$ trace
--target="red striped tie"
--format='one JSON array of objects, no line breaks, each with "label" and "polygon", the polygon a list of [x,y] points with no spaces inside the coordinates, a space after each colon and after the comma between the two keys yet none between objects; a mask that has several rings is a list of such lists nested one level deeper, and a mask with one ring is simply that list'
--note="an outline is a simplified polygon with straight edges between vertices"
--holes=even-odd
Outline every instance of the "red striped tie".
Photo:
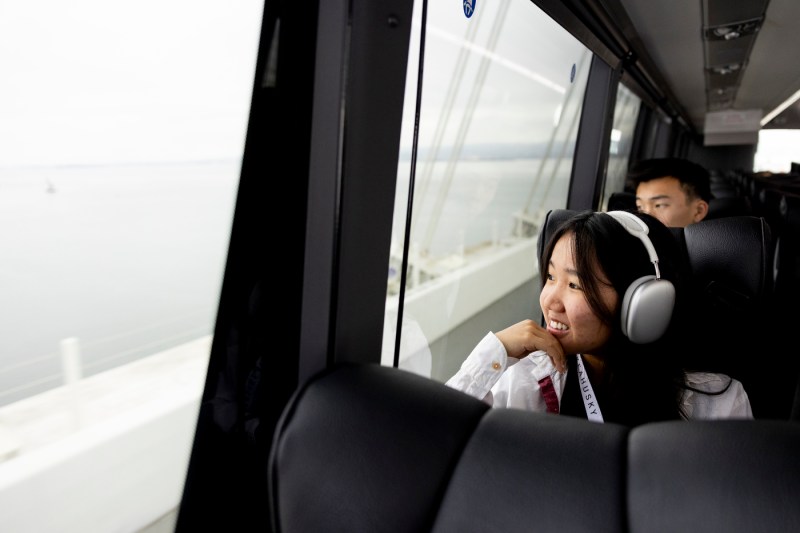
[{"label": "red striped tie", "polygon": [[547,407],[547,412],[558,414],[559,412],[559,405],[558,398],[551,379],[549,375],[538,381],[544,399]]}]

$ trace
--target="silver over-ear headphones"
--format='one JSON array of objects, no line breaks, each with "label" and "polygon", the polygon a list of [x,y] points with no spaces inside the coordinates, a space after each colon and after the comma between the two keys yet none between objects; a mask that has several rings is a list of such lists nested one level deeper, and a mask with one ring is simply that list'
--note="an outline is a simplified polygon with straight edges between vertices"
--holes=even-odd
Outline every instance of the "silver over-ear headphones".
[{"label": "silver over-ear headphones", "polygon": [[670,323],[675,301],[675,288],[671,282],[661,278],[656,251],[648,235],[649,229],[645,222],[632,213],[624,211],[611,211],[606,212],[623,226],[630,234],[640,239],[644,245],[655,268],[655,275],[646,275],[635,280],[627,289],[623,298],[621,308],[621,330],[633,343],[642,344],[653,342],[662,336]]}]

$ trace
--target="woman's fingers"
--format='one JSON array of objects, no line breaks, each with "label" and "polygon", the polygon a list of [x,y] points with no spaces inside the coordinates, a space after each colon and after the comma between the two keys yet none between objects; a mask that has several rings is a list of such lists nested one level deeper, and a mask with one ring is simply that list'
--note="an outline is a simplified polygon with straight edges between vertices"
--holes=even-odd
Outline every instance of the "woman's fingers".
[{"label": "woman's fingers", "polygon": [[556,338],[532,320],[526,319],[495,334],[504,345],[509,356],[519,358],[537,350],[541,350],[546,352],[559,372],[566,373],[566,357],[562,347]]}]

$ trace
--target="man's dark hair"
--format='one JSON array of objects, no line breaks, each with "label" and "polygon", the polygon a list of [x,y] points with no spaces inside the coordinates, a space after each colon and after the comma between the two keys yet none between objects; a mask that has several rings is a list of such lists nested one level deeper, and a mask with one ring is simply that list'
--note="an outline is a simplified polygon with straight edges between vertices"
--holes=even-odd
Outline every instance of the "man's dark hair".
[{"label": "man's dark hair", "polygon": [[634,193],[640,183],[670,176],[679,180],[682,188],[690,199],[698,197],[708,202],[713,198],[710,186],[710,174],[708,170],[700,165],[681,158],[655,158],[637,161],[629,170],[627,178],[627,186]]}]

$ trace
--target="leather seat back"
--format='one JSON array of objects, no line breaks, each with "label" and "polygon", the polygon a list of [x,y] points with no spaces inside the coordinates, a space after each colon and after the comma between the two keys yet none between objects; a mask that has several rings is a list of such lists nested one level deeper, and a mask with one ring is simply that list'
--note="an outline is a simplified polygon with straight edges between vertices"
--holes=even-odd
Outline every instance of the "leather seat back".
[{"label": "leather seat back", "polygon": [[693,421],[659,422],[631,428],[566,416],[513,409],[490,409],[485,403],[437,382],[406,371],[375,365],[342,365],[313,378],[294,394],[276,429],[267,473],[274,533],[340,532],[359,533],[479,532],[484,533],[516,531],[653,533],[663,531],[738,532],[800,530],[800,423],[769,420]]}]

